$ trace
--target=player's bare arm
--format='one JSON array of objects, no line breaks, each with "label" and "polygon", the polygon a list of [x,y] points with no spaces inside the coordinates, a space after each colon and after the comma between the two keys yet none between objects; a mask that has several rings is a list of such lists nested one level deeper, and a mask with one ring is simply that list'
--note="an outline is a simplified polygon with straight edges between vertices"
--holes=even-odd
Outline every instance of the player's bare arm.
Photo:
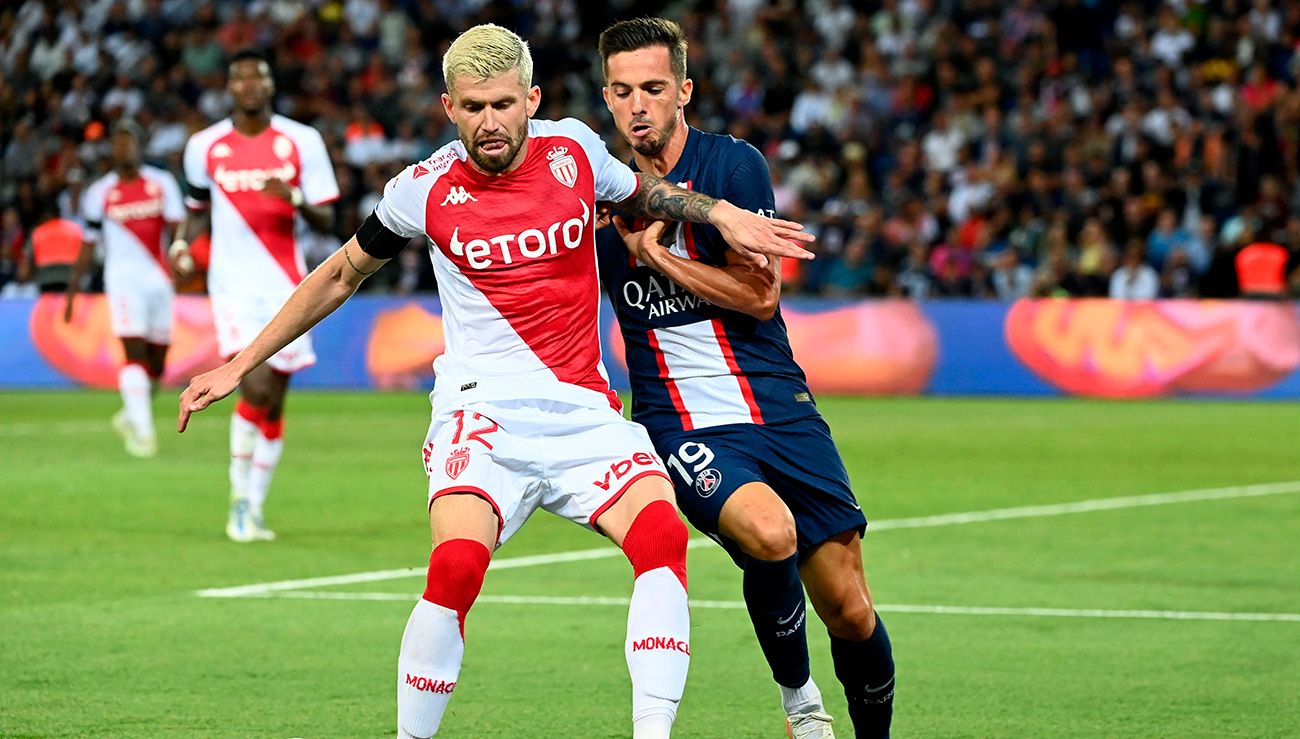
[{"label": "player's bare arm", "polygon": [[799,259],[813,259],[814,255],[798,244],[812,242],[815,237],[803,230],[802,224],[778,219],[769,219],[734,206],[730,203],[676,186],[653,174],[638,172],[639,185],[636,192],[620,206],[635,216],[650,218],[710,224],[717,227],[728,244],[749,261],[767,267],[766,255],[783,256]]},{"label": "player's bare arm", "polygon": [[637,260],[666,276],[681,287],[719,307],[743,313],[761,320],[770,319],[775,313],[780,295],[780,282],[777,270],[778,260],[770,260],[767,266],[760,267],[744,261],[732,252],[727,252],[728,266],[717,267],[675,255],[665,248],[664,237],[674,225],[655,220],[645,230],[632,232],[622,218],[615,218],[613,222],[629,251]]},{"label": "player's bare arm", "polygon": [[93,257],[94,243],[90,241],[83,241],[82,246],[74,263],[67,287],[63,319],[65,323],[71,322],[75,298],[80,289],[80,284],[86,272]]},{"label": "player's bare arm", "polygon": [[265,181],[263,188],[263,195],[270,197],[275,197],[286,201],[293,205],[312,229],[320,234],[330,231],[333,227],[334,219],[334,210],[330,204],[323,204],[313,205],[305,203],[303,190],[291,186],[279,179],[272,178]]},{"label": "player's bare arm", "polygon": [[187,213],[185,219],[177,229],[178,236],[171,244],[168,250],[168,257],[175,274],[180,277],[188,276],[194,270],[194,264],[190,249],[190,244],[201,235],[210,231],[211,225],[211,212],[206,208],[190,208]]},{"label": "player's bare arm", "polygon": [[374,257],[363,251],[354,236],[300,283],[277,314],[252,342],[225,365],[193,378],[181,396],[177,431],[184,432],[192,413],[200,411],[233,392],[248,373],[310,329],[344,303],[367,277],[389,260]]}]

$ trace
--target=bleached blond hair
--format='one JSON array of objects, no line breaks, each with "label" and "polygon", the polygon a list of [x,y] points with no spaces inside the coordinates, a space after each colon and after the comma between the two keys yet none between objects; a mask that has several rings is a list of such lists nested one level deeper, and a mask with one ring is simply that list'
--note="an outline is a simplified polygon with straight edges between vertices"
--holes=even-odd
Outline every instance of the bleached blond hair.
[{"label": "bleached blond hair", "polygon": [[532,86],[533,61],[527,43],[514,32],[494,24],[481,24],[468,29],[457,37],[449,47],[442,60],[444,81],[449,93],[454,90],[453,82],[456,77],[465,76],[481,81],[500,75],[513,69],[517,70],[520,81],[526,89]]}]

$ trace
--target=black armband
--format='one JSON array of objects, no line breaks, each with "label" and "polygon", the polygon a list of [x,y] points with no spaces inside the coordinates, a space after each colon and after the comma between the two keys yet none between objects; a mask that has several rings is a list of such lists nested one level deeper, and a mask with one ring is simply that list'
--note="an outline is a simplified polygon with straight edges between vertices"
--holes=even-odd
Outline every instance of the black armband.
[{"label": "black armband", "polygon": [[372,257],[380,259],[391,259],[396,257],[406,246],[411,240],[388,229],[379,219],[376,213],[372,212],[361,225],[356,234],[356,239],[362,250]]},{"label": "black armband", "polygon": [[188,197],[195,201],[206,203],[210,201],[211,197],[209,189],[195,186],[187,181],[187,193]]}]

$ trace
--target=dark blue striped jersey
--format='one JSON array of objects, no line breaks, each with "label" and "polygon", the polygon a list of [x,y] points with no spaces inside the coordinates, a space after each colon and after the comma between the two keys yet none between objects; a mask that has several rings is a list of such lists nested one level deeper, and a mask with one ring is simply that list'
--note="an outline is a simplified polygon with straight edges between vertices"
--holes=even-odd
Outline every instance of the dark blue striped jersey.
[{"label": "dark blue striped jersey", "polygon": [[[818,415],[802,371],[794,360],[780,309],[766,321],[716,306],[685,290],[660,273],[633,260],[613,227],[598,231],[597,244],[601,281],[615,308],[623,336],[633,396],[632,417],[655,435],[739,423],[771,424]],[[681,158],[664,179],[772,218],[774,203],[768,167],[762,155],[747,142],[690,128]],[[715,266],[725,266],[728,247],[716,227],[685,223],[678,228],[671,252]]]}]

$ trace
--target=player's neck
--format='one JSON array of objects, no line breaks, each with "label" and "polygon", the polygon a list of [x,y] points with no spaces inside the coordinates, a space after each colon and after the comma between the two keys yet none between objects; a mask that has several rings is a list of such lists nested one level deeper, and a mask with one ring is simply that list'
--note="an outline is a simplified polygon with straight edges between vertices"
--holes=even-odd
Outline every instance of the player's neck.
[{"label": "player's neck", "polygon": [[132,181],[138,178],[140,173],[139,165],[122,165],[116,169],[120,181]]},{"label": "player's neck", "polygon": [[236,110],[232,116],[234,128],[243,135],[251,137],[256,136],[264,131],[270,126],[271,116],[270,110],[263,110],[252,113]]},{"label": "player's neck", "polygon": [[649,172],[661,177],[665,176],[675,168],[683,153],[688,135],[689,128],[683,114],[679,119],[669,140],[657,154],[648,156],[634,151],[634,157],[639,169],[645,172]]}]

